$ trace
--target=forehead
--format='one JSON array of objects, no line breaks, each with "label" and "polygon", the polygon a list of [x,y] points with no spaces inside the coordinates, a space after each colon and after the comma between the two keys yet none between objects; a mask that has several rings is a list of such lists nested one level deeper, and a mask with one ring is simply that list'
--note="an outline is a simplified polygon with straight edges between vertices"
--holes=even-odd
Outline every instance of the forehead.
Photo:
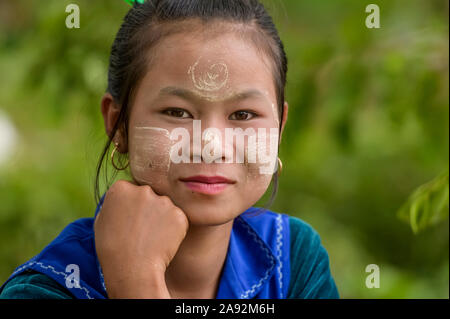
[{"label": "forehead", "polygon": [[176,85],[208,94],[224,94],[229,91],[241,91],[247,89],[256,89],[266,93],[269,97],[274,98],[275,90],[272,65],[266,56],[256,48],[254,44],[245,39],[235,32],[226,32],[212,37],[206,33],[200,32],[184,32],[171,35],[163,39],[154,50],[149,51],[152,56],[150,65],[147,72],[142,81],[142,85],[148,88],[159,89],[163,87]]}]

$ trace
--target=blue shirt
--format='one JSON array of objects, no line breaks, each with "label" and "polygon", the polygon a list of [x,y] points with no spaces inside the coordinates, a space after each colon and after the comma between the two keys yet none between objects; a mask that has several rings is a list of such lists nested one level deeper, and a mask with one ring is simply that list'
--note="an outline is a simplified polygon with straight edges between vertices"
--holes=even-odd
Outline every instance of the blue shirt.
[{"label": "blue shirt", "polygon": [[[318,298],[340,298],[329,268],[328,254],[321,244],[319,235],[311,226],[297,218],[265,210],[264,213],[254,216],[258,208],[252,207],[234,219],[228,250],[220,280],[216,298],[239,299]],[[80,298],[107,298],[102,272],[95,251],[93,224],[94,218],[82,218],[68,225],[56,239],[39,254],[26,263],[18,267],[0,289],[0,298]],[[66,281],[70,274],[65,268],[72,263],[79,267],[80,278],[79,287],[71,285],[67,286]],[[103,196],[94,214],[97,215],[103,202]]]}]

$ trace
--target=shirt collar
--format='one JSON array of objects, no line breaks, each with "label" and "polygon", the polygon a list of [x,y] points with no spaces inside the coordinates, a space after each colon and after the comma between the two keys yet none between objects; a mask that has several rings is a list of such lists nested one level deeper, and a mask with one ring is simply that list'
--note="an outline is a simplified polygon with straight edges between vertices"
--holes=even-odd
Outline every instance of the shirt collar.
[{"label": "shirt collar", "polygon": [[[276,259],[270,247],[264,241],[251,224],[248,214],[252,212],[255,208],[251,207],[236,218],[233,222],[227,253],[220,280],[216,299],[250,299],[254,297],[262,286],[270,279],[274,272],[276,263]],[[102,206],[104,199],[105,193],[101,198],[95,212],[95,217],[97,216]]]},{"label": "shirt collar", "polygon": [[251,208],[234,220],[226,259],[225,261],[217,295],[217,299],[249,299],[253,298],[264,284],[270,279],[274,272],[276,261],[274,255],[269,246],[265,243],[246,217],[246,213],[250,212]]}]

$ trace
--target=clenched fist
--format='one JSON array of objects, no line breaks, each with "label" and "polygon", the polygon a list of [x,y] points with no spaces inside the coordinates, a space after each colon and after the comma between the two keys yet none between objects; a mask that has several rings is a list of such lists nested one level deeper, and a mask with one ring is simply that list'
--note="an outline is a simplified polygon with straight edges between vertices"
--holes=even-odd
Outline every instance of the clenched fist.
[{"label": "clenched fist", "polygon": [[103,272],[107,293],[110,298],[170,298],[164,277],[166,269],[176,253],[187,232],[189,225],[188,220],[184,212],[172,203],[169,197],[156,195],[149,185],[140,186],[124,180],[119,180],[114,183],[106,193],[102,207],[94,223],[96,252]]}]

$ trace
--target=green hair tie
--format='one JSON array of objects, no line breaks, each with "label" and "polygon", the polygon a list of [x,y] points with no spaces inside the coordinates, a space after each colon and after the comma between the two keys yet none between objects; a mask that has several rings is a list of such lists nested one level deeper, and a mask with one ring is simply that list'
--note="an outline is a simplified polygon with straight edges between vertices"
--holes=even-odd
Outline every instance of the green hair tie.
[{"label": "green hair tie", "polygon": [[123,0],[130,5],[133,5],[135,3],[143,4],[145,0]]}]

